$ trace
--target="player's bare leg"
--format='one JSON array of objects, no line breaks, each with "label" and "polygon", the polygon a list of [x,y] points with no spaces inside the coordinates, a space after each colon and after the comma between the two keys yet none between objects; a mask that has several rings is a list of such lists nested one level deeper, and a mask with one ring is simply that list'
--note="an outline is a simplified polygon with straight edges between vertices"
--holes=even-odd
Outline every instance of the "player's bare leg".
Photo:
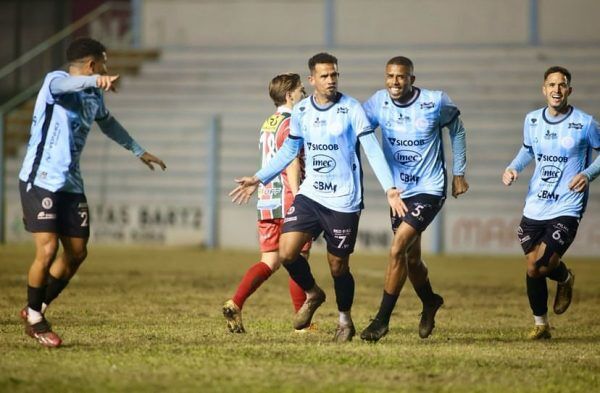
[{"label": "player's bare leg", "polygon": [[397,229],[393,239],[390,251],[388,264],[386,269],[383,298],[378,312],[376,316],[360,335],[362,339],[368,341],[377,341],[387,334],[390,317],[408,274],[407,257],[407,252],[410,247],[418,237],[418,233],[413,227],[403,221]]},{"label": "player's bare leg", "polygon": [[410,247],[407,254],[408,276],[415,291],[422,302],[423,306],[419,327],[419,337],[424,338],[429,336],[435,326],[435,316],[439,308],[443,305],[444,301],[441,296],[433,292],[428,276],[428,269],[421,257],[421,234],[417,238]]},{"label": "player's bare leg", "polygon": [[326,296],[322,289],[317,285],[311,272],[309,264],[306,260],[300,253],[304,244],[312,238],[312,234],[303,232],[288,232],[281,235],[280,240],[279,259],[290,275],[290,276],[306,293],[306,300],[302,306],[295,315],[293,323],[295,329],[303,329],[310,326],[313,315],[316,310],[325,300]]},{"label": "player's bare leg", "polygon": [[331,274],[333,278],[337,305],[339,313],[339,320],[334,337],[334,341],[339,342],[348,342],[352,340],[356,332],[351,316],[351,309],[353,302],[355,285],[354,280],[349,267],[349,255],[340,257],[328,252],[327,257]]},{"label": "player's bare leg", "polygon": [[49,270],[55,258],[58,247],[58,237],[56,233],[39,232],[33,234],[36,250],[36,255],[28,273],[28,305],[25,312],[21,311],[21,317],[24,317],[25,329],[26,334],[35,339],[42,345],[48,347],[58,347],[62,342],[59,336],[54,333],[45,318],[42,312],[42,305],[45,299],[46,285]]}]

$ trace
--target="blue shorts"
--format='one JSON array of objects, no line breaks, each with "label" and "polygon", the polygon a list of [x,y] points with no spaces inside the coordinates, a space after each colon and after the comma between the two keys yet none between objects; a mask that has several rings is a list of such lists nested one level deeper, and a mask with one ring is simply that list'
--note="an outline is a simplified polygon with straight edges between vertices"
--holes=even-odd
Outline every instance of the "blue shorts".
[{"label": "blue shorts", "polygon": [[574,240],[579,226],[579,218],[568,216],[562,216],[547,220],[534,220],[523,216],[518,228],[517,233],[519,241],[525,254],[529,254],[537,245],[543,242],[549,247],[562,257]]},{"label": "blue shorts", "polygon": [[357,236],[360,211],[351,213],[339,212],[327,208],[307,197],[303,195],[297,195],[292,205],[287,212],[282,229],[281,233],[294,232],[310,233],[315,240],[323,231],[327,247],[328,252],[339,257],[344,257],[349,255],[353,252]]},{"label": "blue shorts", "polygon": [[419,194],[403,199],[403,200],[408,210],[404,217],[394,216],[390,213],[391,223],[393,232],[395,232],[402,222],[405,222],[415,229],[418,233],[422,233],[434,219],[444,204],[445,198],[438,196],[427,194]]},{"label": "blue shorts", "polygon": [[23,221],[26,230],[33,233],[40,232],[56,233],[63,236],[82,238],[89,238],[90,234],[90,222],[88,205],[85,195],[81,194],[64,192],[52,192],[34,185],[28,187],[27,183],[20,181],[19,187],[23,212]]}]

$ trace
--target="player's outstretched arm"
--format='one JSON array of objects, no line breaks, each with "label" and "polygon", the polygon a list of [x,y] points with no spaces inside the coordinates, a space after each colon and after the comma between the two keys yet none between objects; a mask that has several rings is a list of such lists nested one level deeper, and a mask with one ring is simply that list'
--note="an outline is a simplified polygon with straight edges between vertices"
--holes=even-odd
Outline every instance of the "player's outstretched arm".
[{"label": "player's outstretched arm", "polygon": [[140,160],[152,170],[155,170],[154,165],[155,165],[159,166],[163,171],[167,168],[166,167],[165,163],[159,158],[147,152],[144,152],[139,158],[141,159]]},{"label": "player's outstretched arm", "polygon": [[94,75],[88,76],[78,75],[76,76],[55,77],[50,83],[50,90],[53,95],[59,95],[81,91],[90,88],[99,88],[108,91],[116,91],[115,84],[120,75],[109,76],[111,75]]},{"label": "player's outstretched arm", "polygon": [[248,176],[240,178],[236,178],[235,181],[239,185],[228,194],[232,198],[232,202],[239,205],[247,203],[251,197],[257,189],[260,182],[259,178],[255,176]]},{"label": "player's outstretched arm", "polygon": [[510,168],[506,168],[502,176],[502,181],[504,185],[509,186],[517,180],[518,176],[518,172],[514,169],[509,167]]},{"label": "player's outstretched arm", "polygon": [[453,176],[452,187],[452,196],[455,198],[467,192],[469,188],[469,185],[464,176],[465,175],[455,175]]}]

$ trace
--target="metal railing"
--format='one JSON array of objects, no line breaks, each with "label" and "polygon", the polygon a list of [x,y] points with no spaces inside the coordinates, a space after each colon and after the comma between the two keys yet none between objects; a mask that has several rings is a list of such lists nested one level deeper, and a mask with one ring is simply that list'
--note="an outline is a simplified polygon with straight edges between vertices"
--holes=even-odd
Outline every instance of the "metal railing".
[{"label": "metal railing", "polygon": [[[53,35],[13,61],[0,68],[0,81],[12,75],[37,58],[47,53],[79,30],[90,25],[111,12],[129,12],[138,16],[134,18],[130,17],[131,21],[128,27],[128,36],[129,46],[138,46],[140,42],[139,34],[139,1],[133,1],[131,5],[121,2],[114,1],[105,3]],[[6,205],[5,198],[5,148],[4,144],[5,138],[5,121],[9,113],[35,95],[43,80],[43,75],[38,80],[7,101],[0,105],[0,218],[0,244],[5,243],[5,227],[6,223],[5,214]],[[55,63],[55,68],[61,65]]]}]

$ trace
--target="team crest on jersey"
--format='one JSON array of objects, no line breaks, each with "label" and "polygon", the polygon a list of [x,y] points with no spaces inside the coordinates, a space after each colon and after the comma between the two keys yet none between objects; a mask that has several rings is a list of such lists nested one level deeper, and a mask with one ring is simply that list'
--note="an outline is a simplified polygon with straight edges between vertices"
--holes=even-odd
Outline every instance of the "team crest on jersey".
[{"label": "team crest on jersey", "polygon": [[429,122],[424,118],[419,118],[414,123],[417,130],[422,131],[426,130],[429,126]]},{"label": "team crest on jersey", "polygon": [[537,124],[537,119],[535,118],[531,118],[530,120],[531,126],[536,126]]},{"label": "team crest on jersey", "polygon": [[44,209],[48,209],[52,208],[53,204],[52,198],[47,197],[43,198],[43,199],[41,203]]},{"label": "team crest on jersey", "polygon": [[572,148],[575,144],[575,143],[574,139],[570,136],[567,136],[561,139],[561,144],[564,148],[568,149]]}]

